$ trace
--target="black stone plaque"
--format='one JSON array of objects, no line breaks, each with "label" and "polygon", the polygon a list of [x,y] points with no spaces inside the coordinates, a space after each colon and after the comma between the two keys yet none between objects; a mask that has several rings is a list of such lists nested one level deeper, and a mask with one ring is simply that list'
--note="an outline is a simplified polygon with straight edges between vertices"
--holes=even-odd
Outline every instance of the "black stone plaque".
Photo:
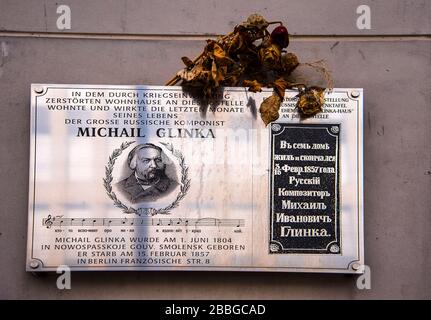
[{"label": "black stone plaque", "polygon": [[270,218],[270,253],[280,254],[287,253],[340,254],[340,222],[339,201],[340,197],[339,182],[339,144],[340,124],[299,124],[273,123],[271,130]]}]

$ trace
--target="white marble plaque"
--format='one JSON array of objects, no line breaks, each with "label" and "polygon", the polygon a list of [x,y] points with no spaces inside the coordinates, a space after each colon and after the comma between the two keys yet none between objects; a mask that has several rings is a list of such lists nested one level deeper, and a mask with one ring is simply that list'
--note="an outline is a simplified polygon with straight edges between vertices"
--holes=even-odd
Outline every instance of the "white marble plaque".
[{"label": "white marble plaque", "polygon": [[254,94],[243,88],[224,88],[216,104],[207,106],[207,112],[203,114],[199,103],[179,87],[34,84],[31,88],[31,109],[29,203],[27,271],[55,271],[59,265],[66,265],[74,270],[204,270],[360,273],[363,263],[363,183],[362,142],[363,130],[362,89],[335,89],[327,95],[324,111],[313,118],[301,119],[296,109],[296,91],[287,91],[278,120],[265,128],[258,111],[261,101],[272,93],[270,89]]}]

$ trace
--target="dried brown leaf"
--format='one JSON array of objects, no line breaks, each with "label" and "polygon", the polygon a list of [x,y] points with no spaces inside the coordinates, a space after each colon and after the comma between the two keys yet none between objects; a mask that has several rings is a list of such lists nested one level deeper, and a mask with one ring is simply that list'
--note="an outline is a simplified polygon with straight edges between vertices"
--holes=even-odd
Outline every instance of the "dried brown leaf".
[{"label": "dried brown leaf", "polygon": [[224,83],[227,86],[235,86],[238,84],[239,78],[238,80],[238,75],[234,74],[227,74],[225,78]]},{"label": "dried brown leaf", "polygon": [[221,86],[220,85],[220,84],[225,78],[224,73],[225,75],[226,69],[227,68],[223,67],[218,68],[214,60],[212,63],[211,74],[211,76],[214,82],[215,87]]},{"label": "dried brown leaf", "polygon": [[189,82],[195,80],[197,77],[198,73],[196,68],[192,69],[194,70],[190,70],[184,69],[180,70],[177,74],[183,81]]},{"label": "dried brown leaf", "polygon": [[182,70],[180,70],[177,74],[182,80],[192,85],[197,84],[195,83],[202,82],[207,83],[209,80],[209,75],[210,77],[209,71],[206,71],[201,64],[197,64],[193,68],[189,70],[186,68]]},{"label": "dried brown leaf", "polygon": [[230,41],[228,41],[226,45],[227,49],[227,53],[230,55],[235,54],[240,51],[244,50],[246,48],[246,44],[241,33],[237,32],[233,37],[231,37]]},{"label": "dried brown leaf", "polygon": [[186,66],[186,67],[190,68],[194,66],[194,62],[190,59],[187,57],[183,57],[181,58],[183,62]]},{"label": "dried brown leaf", "polygon": [[218,65],[228,65],[234,63],[234,61],[228,56],[223,48],[218,44],[214,41],[210,40],[208,43],[207,48],[209,52],[210,56],[212,56],[216,61]]},{"label": "dried brown leaf", "polygon": [[261,92],[262,90],[262,84],[260,83],[256,80],[250,81],[252,80],[244,80],[243,82],[244,86],[249,87],[249,91],[256,92]]},{"label": "dried brown leaf", "polygon": [[286,80],[283,78],[279,78],[275,80],[271,85],[274,89],[275,92],[283,99],[285,94],[285,90],[290,87],[291,87],[291,83]]},{"label": "dried brown leaf", "polygon": [[267,125],[271,122],[276,120],[280,117],[278,112],[280,108],[282,99],[281,98],[278,94],[274,92],[271,96],[265,99],[262,103],[259,110],[261,114],[261,117],[266,126]]}]

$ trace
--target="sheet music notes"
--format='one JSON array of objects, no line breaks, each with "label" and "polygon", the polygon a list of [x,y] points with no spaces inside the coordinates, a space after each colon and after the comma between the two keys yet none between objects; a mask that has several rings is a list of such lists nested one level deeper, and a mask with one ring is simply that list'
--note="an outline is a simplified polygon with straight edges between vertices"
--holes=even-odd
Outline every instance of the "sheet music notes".
[{"label": "sheet music notes", "polygon": [[181,227],[244,227],[245,223],[244,219],[221,219],[209,217],[201,218],[131,218],[65,218],[61,216],[54,216],[48,215],[48,217],[42,220],[42,224],[48,228],[54,226],[58,227],[75,226],[90,226],[94,227],[99,226],[113,227],[118,226],[133,226],[137,227],[144,226],[152,226]]}]

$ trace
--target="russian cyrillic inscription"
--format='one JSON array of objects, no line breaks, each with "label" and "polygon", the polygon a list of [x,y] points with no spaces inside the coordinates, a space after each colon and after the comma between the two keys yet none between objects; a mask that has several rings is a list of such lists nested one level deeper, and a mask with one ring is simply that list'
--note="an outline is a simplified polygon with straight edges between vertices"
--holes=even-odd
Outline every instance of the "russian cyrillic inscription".
[{"label": "russian cyrillic inscription", "polygon": [[270,210],[271,228],[270,253],[340,253],[339,202],[339,144],[340,124],[298,124],[276,123],[271,126],[271,175]]}]

